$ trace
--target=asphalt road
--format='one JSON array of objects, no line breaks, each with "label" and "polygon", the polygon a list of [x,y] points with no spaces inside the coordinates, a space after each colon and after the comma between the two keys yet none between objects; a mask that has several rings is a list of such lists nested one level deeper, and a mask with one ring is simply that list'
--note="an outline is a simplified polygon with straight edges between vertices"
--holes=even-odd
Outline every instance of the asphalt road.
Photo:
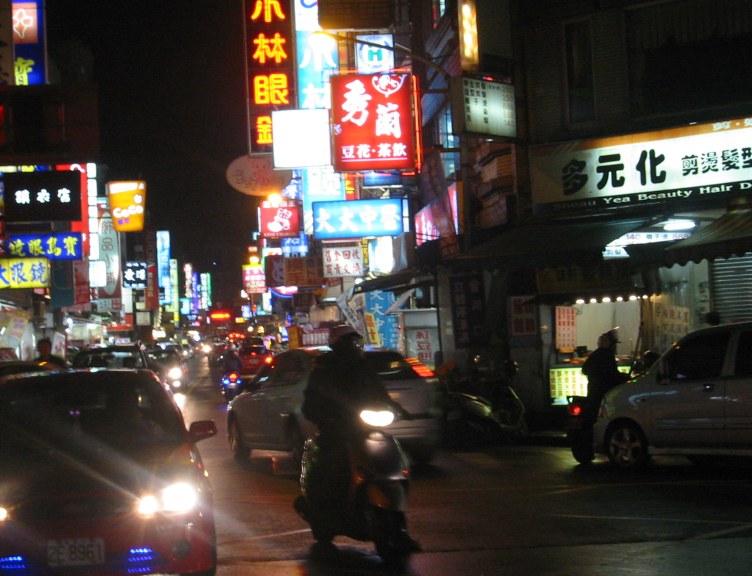
[{"label": "asphalt road", "polygon": [[[550,442],[544,437],[522,444],[442,451],[431,466],[414,471],[408,520],[413,535],[425,549],[411,558],[407,574],[418,576],[595,575],[665,576],[747,574],[752,564],[752,498],[749,463],[729,463],[709,468],[696,467],[683,459],[657,459],[646,471],[626,475],[600,460],[590,467],[578,466],[560,440]],[[312,538],[306,524],[294,513],[291,504],[298,491],[296,471],[284,454],[254,453],[250,462],[241,465],[231,458],[224,431],[225,404],[203,360],[196,361],[185,409],[186,419],[214,418],[221,434],[201,443],[200,448],[214,486],[219,548],[219,576],[311,576],[385,574],[371,544],[337,538],[338,553],[334,558],[318,559],[311,553]]]}]

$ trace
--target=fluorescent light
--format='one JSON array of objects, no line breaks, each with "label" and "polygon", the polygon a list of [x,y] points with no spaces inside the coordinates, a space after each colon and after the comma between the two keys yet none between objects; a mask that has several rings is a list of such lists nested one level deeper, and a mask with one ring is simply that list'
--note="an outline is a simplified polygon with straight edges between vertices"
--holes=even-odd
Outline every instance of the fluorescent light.
[{"label": "fluorescent light", "polygon": [[693,229],[695,226],[695,222],[691,220],[685,219],[677,219],[675,220],[669,220],[664,223],[663,228],[666,231],[676,231]]}]

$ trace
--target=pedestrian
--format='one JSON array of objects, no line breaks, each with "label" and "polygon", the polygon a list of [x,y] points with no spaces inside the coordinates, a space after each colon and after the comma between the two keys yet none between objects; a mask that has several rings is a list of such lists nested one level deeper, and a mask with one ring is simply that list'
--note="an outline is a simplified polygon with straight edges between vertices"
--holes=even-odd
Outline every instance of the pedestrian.
[{"label": "pedestrian", "polygon": [[37,346],[38,356],[33,360],[42,364],[49,364],[59,369],[63,369],[68,367],[67,361],[57,355],[52,354],[52,341],[48,338],[43,338],[37,341]]},{"label": "pedestrian", "polygon": [[597,342],[597,348],[587,358],[582,367],[582,372],[588,377],[588,404],[597,405],[608,390],[619,384],[625,382],[629,375],[618,370],[616,359],[616,345],[619,341],[616,328],[600,335]]}]

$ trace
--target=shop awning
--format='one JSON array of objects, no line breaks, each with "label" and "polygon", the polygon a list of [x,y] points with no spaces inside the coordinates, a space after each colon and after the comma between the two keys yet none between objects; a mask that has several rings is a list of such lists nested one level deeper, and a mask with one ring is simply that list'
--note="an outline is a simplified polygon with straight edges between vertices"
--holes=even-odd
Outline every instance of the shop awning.
[{"label": "shop awning", "polygon": [[381,276],[366,280],[354,286],[353,291],[354,294],[378,290],[401,292],[424,285],[429,285],[435,283],[435,276],[431,272],[409,269]]},{"label": "shop awning", "polygon": [[694,233],[690,237],[675,243],[665,249],[665,263],[670,266],[677,263],[683,265],[690,261],[699,262],[704,259],[712,260],[716,258],[728,258],[732,256],[740,256],[752,250],[752,209],[734,209],[727,212],[703,228]]},{"label": "shop awning", "polygon": [[604,247],[612,241],[643,226],[645,220],[633,220],[545,223],[523,225],[511,228],[489,242],[471,249],[468,254],[455,259],[456,263],[498,264],[510,267],[552,267],[560,265],[583,264],[593,264],[601,261]]}]

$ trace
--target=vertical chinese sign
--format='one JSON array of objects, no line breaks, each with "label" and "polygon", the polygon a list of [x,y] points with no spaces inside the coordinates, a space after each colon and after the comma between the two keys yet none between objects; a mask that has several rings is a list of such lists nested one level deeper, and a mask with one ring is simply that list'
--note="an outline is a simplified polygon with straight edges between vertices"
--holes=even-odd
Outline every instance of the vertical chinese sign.
[{"label": "vertical chinese sign", "polygon": [[333,153],[335,170],[339,172],[367,170],[409,170],[415,168],[416,150],[412,107],[411,78],[410,74],[375,74],[371,75],[344,75],[331,77],[332,93]]},{"label": "vertical chinese sign", "polygon": [[245,0],[247,64],[250,101],[249,117],[250,121],[252,151],[268,153],[272,152],[272,138],[271,115],[272,110],[291,109],[295,103],[294,73],[296,63],[293,38],[293,25],[291,15],[291,0]]}]

